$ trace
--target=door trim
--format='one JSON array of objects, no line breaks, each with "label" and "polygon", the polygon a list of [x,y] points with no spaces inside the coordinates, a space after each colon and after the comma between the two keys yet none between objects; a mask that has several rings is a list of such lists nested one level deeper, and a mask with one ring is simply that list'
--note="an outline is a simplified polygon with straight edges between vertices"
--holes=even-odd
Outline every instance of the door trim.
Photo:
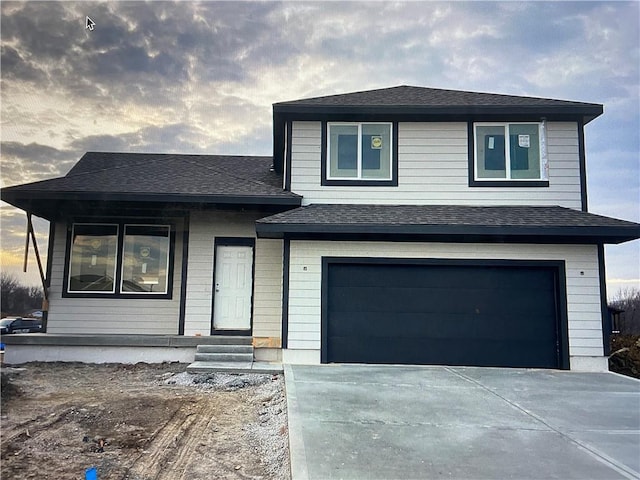
[{"label": "door trim", "polygon": [[[252,336],[253,326],[254,289],[255,287],[255,237],[215,237],[214,242],[214,262],[212,276],[212,292],[211,307],[210,330],[210,335],[235,336]],[[250,311],[250,328],[247,330],[215,330],[214,326],[215,304],[215,279],[217,263],[217,246],[245,246],[252,247],[252,277],[251,288]]]},{"label": "door trim", "polygon": [[552,269],[554,273],[556,288],[556,332],[559,344],[557,351],[559,368],[565,370],[570,369],[569,356],[569,343],[566,280],[566,265],[564,260],[539,260],[471,259],[423,258],[357,257],[322,257],[321,277],[321,363],[328,364],[328,301],[329,297],[328,278],[329,265],[336,264],[421,265],[446,266],[507,267],[536,267]]}]

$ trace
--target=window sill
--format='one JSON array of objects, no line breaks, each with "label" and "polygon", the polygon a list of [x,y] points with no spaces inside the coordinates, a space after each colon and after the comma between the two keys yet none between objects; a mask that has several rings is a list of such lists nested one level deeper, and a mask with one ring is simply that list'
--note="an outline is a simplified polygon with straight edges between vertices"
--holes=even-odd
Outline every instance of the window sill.
[{"label": "window sill", "polygon": [[72,293],[62,292],[62,298],[79,298],[106,299],[104,300],[113,299],[150,299],[157,300],[155,299],[172,300],[172,293],[156,293],[158,294],[150,293],[133,293],[129,294],[117,293],[101,293],[97,292],[77,293]]},{"label": "window sill", "polygon": [[469,187],[549,187],[549,181],[547,180],[477,180],[469,180]]},{"label": "window sill", "polygon": [[386,187],[390,186],[397,187],[398,185],[397,179],[387,180],[356,180],[358,179],[348,180],[323,179],[321,183],[322,186],[349,186],[368,187],[373,186]]}]

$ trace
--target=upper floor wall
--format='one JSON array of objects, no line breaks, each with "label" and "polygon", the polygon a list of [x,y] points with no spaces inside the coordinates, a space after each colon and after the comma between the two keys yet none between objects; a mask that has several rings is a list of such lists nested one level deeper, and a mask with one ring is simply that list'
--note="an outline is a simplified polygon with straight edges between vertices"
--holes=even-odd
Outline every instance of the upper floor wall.
[{"label": "upper floor wall", "polygon": [[419,204],[504,205],[557,205],[580,210],[586,207],[586,193],[584,189],[584,159],[581,154],[582,126],[575,122],[546,122],[545,131],[547,173],[541,186],[522,186],[528,183],[506,182],[493,187],[473,181],[473,141],[469,143],[469,136],[474,134],[468,122],[401,122],[397,123],[396,155],[393,156],[396,182],[389,182],[385,185],[350,182],[336,185],[326,181],[323,139],[327,134],[322,122],[293,121],[288,129],[290,139],[285,168],[285,182],[292,192],[304,196],[303,205],[315,203]]}]

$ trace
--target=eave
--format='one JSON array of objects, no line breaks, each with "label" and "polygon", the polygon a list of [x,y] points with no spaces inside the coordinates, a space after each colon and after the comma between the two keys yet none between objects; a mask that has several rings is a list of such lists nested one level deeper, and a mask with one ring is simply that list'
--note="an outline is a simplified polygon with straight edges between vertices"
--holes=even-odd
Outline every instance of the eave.
[{"label": "eave", "polygon": [[3,188],[1,196],[2,200],[16,207],[40,217],[50,220],[57,218],[62,215],[76,213],[86,214],[97,209],[104,209],[121,210],[138,208],[142,210],[163,210],[169,208],[209,208],[220,206],[232,209],[250,208],[271,211],[284,210],[301,205],[302,197],[294,194],[280,195],[224,195],[166,194],[87,192],[17,191]]},{"label": "eave", "polygon": [[562,105],[555,106],[525,105],[516,106],[494,105],[471,105],[431,106],[399,105],[387,106],[365,105],[356,106],[350,105],[298,105],[274,104],[273,108],[274,114],[285,116],[294,119],[316,119],[320,116],[354,117],[363,116],[388,117],[394,119],[431,119],[496,118],[508,119],[513,118],[537,118],[544,117],[551,120],[556,119],[560,120],[581,118],[585,124],[600,116],[603,112],[602,105],[591,104],[566,106]]},{"label": "eave", "polygon": [[256,228],[258,238],[283,238],[303,240],[386,241],[419,242],[492,243],[534,243],[557,244],[618,244],[640,238],[640,228],[608,227],[567,227],[545,228],[536,227],[490,226],[390,225],[356,225],[262,224],[258,222]]}]

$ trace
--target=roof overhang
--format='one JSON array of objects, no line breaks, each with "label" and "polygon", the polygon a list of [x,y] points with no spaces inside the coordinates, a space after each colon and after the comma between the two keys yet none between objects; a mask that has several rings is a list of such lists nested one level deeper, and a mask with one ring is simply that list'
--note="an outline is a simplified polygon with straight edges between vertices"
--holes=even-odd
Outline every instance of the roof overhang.
[{"label": "roof overhang", "polygon": [[502,105],[453,105],[449,106],[393,105],[386,106],[366,105],[357,106],[347,105],[308,105],[274,104],[273,108],[274,114],[302,120],[311,118],[316,119],[323,116],[347,117],[362,116],[370,117],[372,116],[396,119],[450,119],[497,118],[505,119],[522,118],[546,118],[550,120],[574,120],[581,119],[585,124],[603,114],[603,106],[597,104],[545,106],[535,105],[506,106]]},{"label": "roof overhang", "polygon": [[618,244],[640,238],[640,233],[631,234],[627,231],[608,228],[593,228],[589,229],[573,228],[561,228],[551,229],[507,227],[452,227],[448,228],[408,225],[401,225],[385,227],[373,225],[345,226],[347,225],[315,226],[290,224],[279,228],[273,225],[262,225],[258,223],[256,229],[258,238],[287,238],[293,240],[337,240],[425,242],[489,243],[534,243],[557,244]]},{"label": "roof overhang", "polygon": [[[361,222],[327,221],[326,216],[316,222],[311,214],[308,220],[301,222],[291,221],[299,211],[306,207],[276,215],[282,221],[272,221],[269,217],[256,221],[256,230],[258,238],[282,238],[308,240],[360,240],[422,242],[453,242],[468,243],[472,242],[509,243],[582,244],[618,244],[640,238],[640,224],[613,219],[607,219],[618,225],[595,224],[597,219],[606,218],[584,212],[575,211],[576,217],[590,218],[592,224],[584,225],[550,225],[538,224],[532,218],[531,225],[493,224],[444,224],[440,222],[404,223],[399,219],[392,223],[365,223]],[[474,207],[459,206],[460,211],[473,212]],[[506,209],[511,207],[495,207],[498,214]],[[383,211],[386,206],[377,206],[378,211]],[[547,207],[555,210],[561,207]],[[344,219],[344,214],[336,216]],[[326,209],[333,206],[322,206]],[[493,207],[482,207],[489,210]]]},{"label": "roof overhang", "polygon": [[164,210],[168,208],[212,208],[220,206],[239,209],[243,208],[262,209],[269,211],[281,210],[301,206],[302,197],[293,194],[268,196],[262,195],[200,195],[178,194],[150,194],[95,192],[57,192],[32,190],[27,191],[9,188],[2,190],[1,199],[9,204],[40,217],[51,220],[66,214],[87,214],[98,209],[102,210],[106,209],[121,210],[136,208],[143,210]]}]

